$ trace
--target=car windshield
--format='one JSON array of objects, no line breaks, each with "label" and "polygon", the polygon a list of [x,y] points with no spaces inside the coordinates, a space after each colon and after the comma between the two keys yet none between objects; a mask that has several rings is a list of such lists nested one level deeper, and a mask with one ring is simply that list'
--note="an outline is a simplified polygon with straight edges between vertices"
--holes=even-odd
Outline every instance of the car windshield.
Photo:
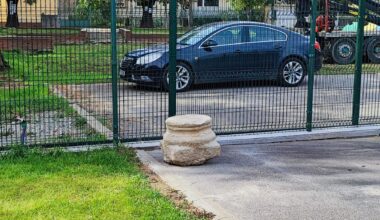
[{"label": "car windshield", "polygon": [[193,45],[197,43],[204,38],[221,27],[221,25],[217,25],[213,24],[214,25],[209,25],[198,27],[186,33],[181,37],[179,38],[177,42],[178,44],[187,45]]}]

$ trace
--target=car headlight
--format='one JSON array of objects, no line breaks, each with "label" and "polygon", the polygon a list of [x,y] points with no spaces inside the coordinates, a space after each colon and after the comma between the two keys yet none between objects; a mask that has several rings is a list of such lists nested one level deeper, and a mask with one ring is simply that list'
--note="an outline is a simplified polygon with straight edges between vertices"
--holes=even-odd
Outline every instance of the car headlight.
[{"label": "car headlight", "polygon": [[152,54],[148,54],[137,59],[136,64],[141,65],[150,63],[155,61],[160,58],[163,54],[164,53],[150,53]]}]

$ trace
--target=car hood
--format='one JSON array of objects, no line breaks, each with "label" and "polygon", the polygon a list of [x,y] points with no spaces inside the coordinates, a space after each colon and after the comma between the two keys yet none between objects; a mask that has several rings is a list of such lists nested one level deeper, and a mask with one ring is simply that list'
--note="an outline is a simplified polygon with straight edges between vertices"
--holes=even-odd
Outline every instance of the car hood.
[{"label": "car hood", "polygon": [[[140,57],[144,56],[148,54],[159,52],[164,53],[169,51],[169,44],[159,44],[157,45],[156,45],[132,51],[126,54],[126,56],[133,57]],[[188,45],[182,45],[178,44],[177,46],[177,50],[180,49],[190,46]]]}]

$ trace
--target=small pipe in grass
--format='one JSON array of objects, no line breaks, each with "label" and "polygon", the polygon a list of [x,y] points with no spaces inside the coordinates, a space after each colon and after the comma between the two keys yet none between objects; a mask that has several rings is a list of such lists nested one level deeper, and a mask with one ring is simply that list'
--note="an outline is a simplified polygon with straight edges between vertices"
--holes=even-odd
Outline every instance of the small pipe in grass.
[{"label": "small pipe in grass", "polygon": [[20,140],[22,145],[26,145],[27,139],[27,121],[23,118],[19,116],[15,119],[20,122],[21,132]]}]

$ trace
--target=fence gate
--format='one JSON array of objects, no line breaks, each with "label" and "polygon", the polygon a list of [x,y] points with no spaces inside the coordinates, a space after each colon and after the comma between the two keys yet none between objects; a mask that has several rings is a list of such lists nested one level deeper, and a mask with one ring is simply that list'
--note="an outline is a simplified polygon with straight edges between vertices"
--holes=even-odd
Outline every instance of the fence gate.
[{"label": "fence gate", "polygon": [[5,62],[0,61],[0,148],[22,143],[29,145],[66,145],[154,139],[160,138],[165,131],[165,119],[174,114],[206,114],[212,117],[215,131],[219,134],[307,129],[380,123],[380,55],[380,18],[377,1],[348,1],[348,8],[334,1],[248,1],[232,0],[165,1],[143,0],[117,0],[100,1],[58,0],[18,1],[16,5],[0,0],[0,49]]}]

